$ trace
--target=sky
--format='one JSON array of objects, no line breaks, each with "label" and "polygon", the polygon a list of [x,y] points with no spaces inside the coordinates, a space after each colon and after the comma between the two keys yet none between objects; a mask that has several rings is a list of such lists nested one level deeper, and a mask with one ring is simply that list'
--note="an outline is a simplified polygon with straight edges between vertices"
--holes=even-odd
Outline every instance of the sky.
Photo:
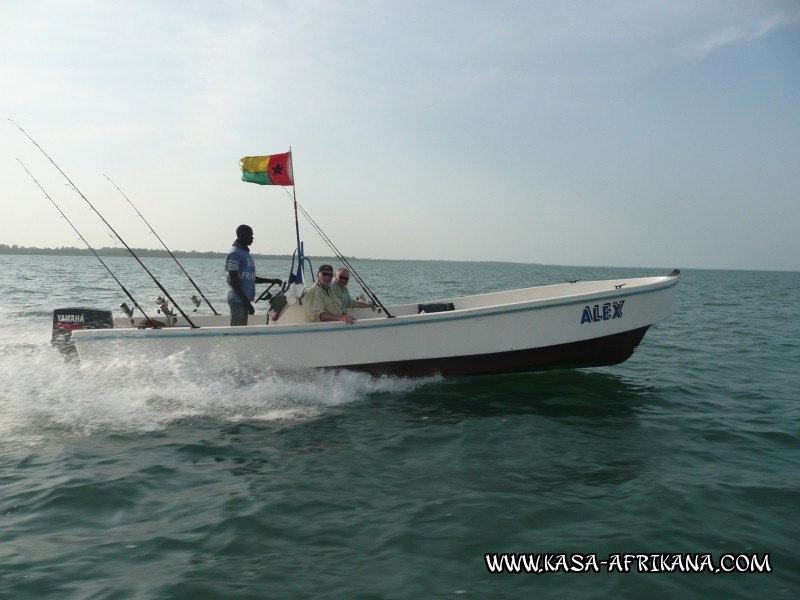
[{"label": "sky", "polygon": [[[606,1],[474,0],[210,0],[204,1],[0,0],[0,203],[0,244],[43,247],[84,246],[81,240],[19,163],[23,164],[93,247],[120,245],[59,171],[8,118],[32,137],[130,247],[160,248],[159,242],[106,176],[122,190],[171,250],[227,251],[240,222],[255,228],[254,253],[290,254],[296,245],[292,193],[344,255],[357,258],[498,261],[580,266],[800,270],[800,2],[793,0],[610,0]],[[295,189],[242,183],[238,162],[242,156],[282,153],[292,148]],[[300,228],[307,255],[329,256],[332,252],[301,216]]]}]

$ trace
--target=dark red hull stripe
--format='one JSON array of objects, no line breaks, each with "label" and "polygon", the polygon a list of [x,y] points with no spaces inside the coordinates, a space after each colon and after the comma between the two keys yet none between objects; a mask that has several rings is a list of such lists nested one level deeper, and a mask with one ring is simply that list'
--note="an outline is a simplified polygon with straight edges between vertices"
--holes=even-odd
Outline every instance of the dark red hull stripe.
[{"label": "dark red hull stripe", "polygon": [[646,326],[635,330],[598,338],[540,348],[463,356],[388,362],[343,366],[339,368],[381,375],[419,377],[440,374],[444,376],[483,375],[524,372],[562,368],[578,368],[607,366],[622,363],[631,356],[650,327]]}]

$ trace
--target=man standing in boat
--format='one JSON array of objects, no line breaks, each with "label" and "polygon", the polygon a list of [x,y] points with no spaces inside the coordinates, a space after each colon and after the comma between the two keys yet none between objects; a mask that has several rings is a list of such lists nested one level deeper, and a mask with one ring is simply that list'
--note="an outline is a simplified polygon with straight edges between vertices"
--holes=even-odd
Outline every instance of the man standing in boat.
[{"label": "man standing in boat", "polygon": [[331,265],[324,264],[319,267],[316,282],[307,291],[303,298],[307,322],[328,321],[343,321],[349,324],[355,323],[357,319],[347,314],[347,307],[334,291],[332,284],[334,273]]},{"label": "man standing in boat", "polygon": [[231,321],[231,326],[247,325],[249,315],[255,314],[253,303],[255,296],[255,287],[256,283],[282,284],[281,279],[272,279],[257,277],[255,266],[249,247],[253,242],[254,238],[253,230],[250,226],[242,224],[236,230],[236,239],[226,259],[225,267],[229,288],[227,296],[230,309]]}]

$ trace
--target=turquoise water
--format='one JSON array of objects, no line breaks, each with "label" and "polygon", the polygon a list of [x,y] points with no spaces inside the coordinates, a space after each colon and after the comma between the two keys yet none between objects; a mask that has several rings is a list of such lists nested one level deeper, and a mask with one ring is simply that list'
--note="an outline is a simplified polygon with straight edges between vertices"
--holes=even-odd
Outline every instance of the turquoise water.
[{"label": "turquoise water", "polygon": [[[123,357],[95,370],[68,368],[48,345],[53,308],[72,305],[112,308],[127,300],[94,257],[0,256],[0,596],[12,598],[275,598],[605,597],[638,598],[732,597],[795,598],[800,594],[800,409],[798,405],[800,319],[796,318],[800,273],[683,270],[675,316],[654,326],[630,361],[616,367],[507,376],[413,381],[343,373],[280,376],[224,370],[200,371],[187,361],[152,361],[146,356]],[[675,264],[652,269],[583,268],[504,264],[375,261],[354,264],[384,302],[428,300],[444,296],[580,279],[668,273]],[[772,573],[600,573],[489,574],[484,553],[597,553],[599,559],[619,553],[691,553],[768,555]],[[222,261],[189,258],[182,262],[219,311],[225,310]],[[106,259],[115,273],[144,305],[159,293],[130,259]],[[153,258],[147,262],[179,302],[195,292],[172,262]],[[260,275],[285,277],[288,263],[259,261]]]}]

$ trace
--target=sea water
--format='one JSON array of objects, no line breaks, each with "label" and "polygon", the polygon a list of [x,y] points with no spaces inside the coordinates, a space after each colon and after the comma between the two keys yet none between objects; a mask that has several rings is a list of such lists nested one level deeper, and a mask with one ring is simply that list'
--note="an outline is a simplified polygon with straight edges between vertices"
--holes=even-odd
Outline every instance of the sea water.
[{"label": "sea water", "polygon": [[[341,372],[286,374],[243,372],[230,363],[199,367],[188,357],[121,356],[93,369],[66,364],[49,343],[53,309],[72,305],[114,309],[127,299],[95,257],[0,256],[0,598],[428,598],[725,597],[794,598],[800,596],[800,393],[799,273],[683,270],[675,315],[653,326],[631,360],[613,367],[490,377],[410,380]],[[498,263],[352,261],[358,271],[384,303],[411,302],[569,280],[665,274],[679,264],[647,269],[586,268]],[[219,312],[227,312],[222,259],[182,259],[183,265]],[[160,292],[132,259],[107,258],[107,265],[146,308]],[[185,311],[194,290],[171,259],[145,260]],[[505,553],[543,559],[536,573],[492,573],[486,557]],[[261,276],[287,278],[289,261],[257,260]],[[762,572],[715,572],[725,556],[729,566]],[[702,572],[684,563],[695,559]]]}]

